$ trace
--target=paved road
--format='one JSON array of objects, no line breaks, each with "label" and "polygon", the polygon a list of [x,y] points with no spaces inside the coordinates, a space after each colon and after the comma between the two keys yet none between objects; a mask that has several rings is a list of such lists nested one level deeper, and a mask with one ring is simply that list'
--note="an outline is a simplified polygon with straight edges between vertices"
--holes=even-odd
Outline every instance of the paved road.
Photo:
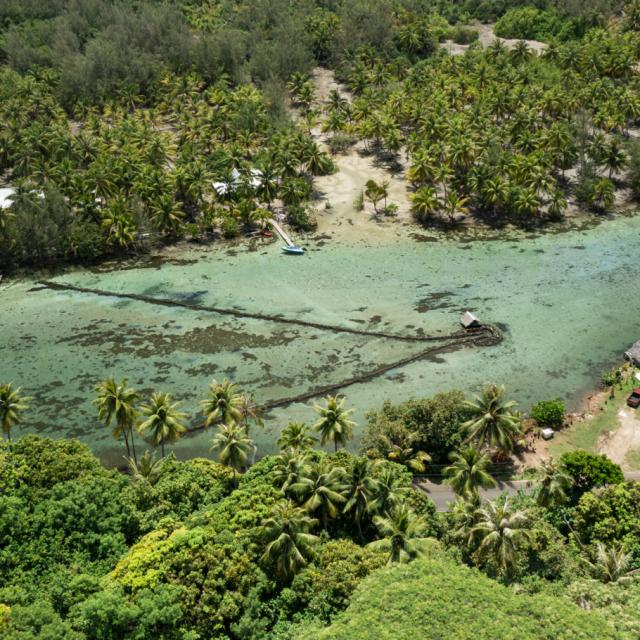
[{"label": "paved road", "polygon": [[[425,492],[434,502],[438,511],[444,511],[448,510],[448,505],[455,501],[455,494],[449,486],[441,483],[425,479],[419,479],[414,482],[414,486]],[[492,500],[498,497],[503,493],[511,495],[516,495],[521,489],[527,492],[536,486],[536,481],[528,480],[514,480],[510,481],[502,481],[498,482],[495,488],[479,491],[482,498]],[[640,472],[626,472],[624,478],[628,481],[640,481]]]}]

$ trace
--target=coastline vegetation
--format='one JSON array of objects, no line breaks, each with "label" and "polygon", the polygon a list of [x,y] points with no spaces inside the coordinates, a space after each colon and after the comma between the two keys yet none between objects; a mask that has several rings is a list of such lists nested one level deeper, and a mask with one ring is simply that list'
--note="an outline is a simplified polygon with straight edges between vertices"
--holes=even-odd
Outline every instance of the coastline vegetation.
[{"label": "coastline vegetation", "polygon": [[[558,638],[634,638],[639,626],[634,607],[640,600],[640,584],[633,578],[640,565],[638,482],[626,482],[620,468],[605,457],[577,450],[536,469],[532,491],[483,500],[479,489],[495,486],[494,462],[521,445],[522,418],[501,387],[487,384],[473,401],[457,391],[397,407],[388,404],[368,417],[367,442],[360,456],[337,448],[348,442],[352,425],[343,399],[330,398],[316,409],[319,418],[313,427],[294,422],[281,432],[279,454],[257,460],[248,425],[247,400],[230,382],[213,383],[203,404],[203,419],[213,431],[212,449],[218,462],[204,457],[181,462],[162,448],[180,433],[179,414],[167,394],[155,394],[146,406],[126,382],[108,379],[97,388],[96,415],[122,444],[129,465],[121,471],[105,469],[83,444],[72,440],[51,440],[33,435],[4,440],[0,448],[0,630],[6,639],[200,638],[267,639],[387,637],[390,621],[403,610],[411,611],[393,631],[395,637],[409,637],[427,618],[433,623],[425,638],[446,636],[491,638],[513,628],[525,639],[546,638],[551,627]],[[449,461],[443,473],[453,492],[447,511],[440,512],[411,477],[445,456]],[[6,434],[28,416],[27,400],[19,389],[4,383],[0,410]],[[317,449],[314,433],[336,446],[332,453]],[[453,423],[449,435],[440,434],[439,425]],[[153,447],[141,454],[140,435]],[[416,433],[416,441],[406,442],[405,432]],[[536,622],[545,611],[545,629]]]},{"label": "coastline vegetation", "polygon": [[[451,224],[470,214],[486,222],[526,224],[561,217],[569,206],[608,212],[626,187],[637,195],[640,151],[633,131],[640,118],[636,65],[640,56],[637,4],[605,7],[595,3],[578,14],[571,2],[534,9],[517,2],[456,3],[429,2],[348,0],[333,4],[273,0],[258,3],[196,2],[161,3],[89,0],[34,2],[7,2],[0,10],[0,119],[0,166],[5,184],[15,191],[0,212],[0,268],[39,267],[68,262],[87,262],[148,249],[154,244],[186,238],[197,241],[261,229],[276,206],[291,224],[306,231],[313,228],[314,177],[335,170],[313,127],[320,124],[330,152],[346,151],[357,141],[389,163],[406,159],[408,188],[416,220],[428,225],[441,216]],[[471,46],[463,57],[449,56],[437,46],[447,37],[466,42],[477,38],[463,21],[497,19],[506,36],[543,37],[551,43],[540,54],[530,51],[523,40],[510,51],[498,40],[488,47]],[[337,90],[319,105],[308,73],[319,64],[333,69],[352,99]],[[386,202],[386,185],[371,181],[366,196],[377,212],[394,217],[398,205]],[[580,24],[570,39],[547,25],[549,14],[564,29]],[[289,104],[300,117],[290,118]]]}]

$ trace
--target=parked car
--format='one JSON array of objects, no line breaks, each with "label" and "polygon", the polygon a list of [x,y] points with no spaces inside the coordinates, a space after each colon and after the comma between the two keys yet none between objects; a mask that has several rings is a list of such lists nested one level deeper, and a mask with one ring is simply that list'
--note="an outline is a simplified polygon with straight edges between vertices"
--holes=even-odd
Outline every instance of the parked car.
[{"label": "parked car", "polygon": [[627,405],[633,408],[637,408],[640,404],[640,387],[635,389],[634,389],[630,396],[628,397],[627,401]]}]

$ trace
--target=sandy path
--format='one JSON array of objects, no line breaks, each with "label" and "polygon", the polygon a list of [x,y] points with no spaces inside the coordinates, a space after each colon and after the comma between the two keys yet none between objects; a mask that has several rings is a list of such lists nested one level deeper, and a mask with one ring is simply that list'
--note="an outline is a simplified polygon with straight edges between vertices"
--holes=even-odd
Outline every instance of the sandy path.
[{"label": "sandy path", "polygon": [[[314,184],[320,198],[316,203],[318,210],[318,232],[358,233],[366,232],[368,236],[389,232],[388,227],[395,223],[408,222],[411,218],[410,207],[403,165],[394,174],[379,163],[374,155],[366,155],[363,142],[358,142],[348,153],[332,156],[339,170],[332,175],[315,177]],[[370,179],[379,182],[388,182],[388,203],[398,204],[398,215],[393,218],[374,219],[372,205],[366,202],[364,211],[355,211],[354,201]],[[351,101],[353,96],[343,87],[336,82],[332,71],[322,68],[317,68],[312,75],[316,90],[317,105],[319,109],[332,90],[338,90],[342,96]],[[327,138],[318,125],[311,131],[323,149],[327,151]],[[403,156],[402,150],[397,157],[402,160]]]},{"label": "sandy path", "polygon": [[[516,39],[506,39],[495,36],[494,29],[494,25],[482,24],[468,25],[479,32],[479,43],[486,47],[490,45],[496,40],[502,41],[508,49],[512,49],[520,41]],[[459,45],[450,40],[443,42],[440,46],[448,51],[452,55],[462,55],[469,47],[469,45]],[[525,40],[529,49],[538,53],[547,48],[547,44],[545,43],[533,40]]]},{"label": "sandy path", "polygon": [[625,470],[631,470],[626,458],[627,454],[632,451],[640,451],[640,418],[636,410],[628,407],[620,409],[617,415],[619,426],[618,428],[605,434],[601,439],[598,446],[598,451],[605,454],[612,460],[621,466]]}]

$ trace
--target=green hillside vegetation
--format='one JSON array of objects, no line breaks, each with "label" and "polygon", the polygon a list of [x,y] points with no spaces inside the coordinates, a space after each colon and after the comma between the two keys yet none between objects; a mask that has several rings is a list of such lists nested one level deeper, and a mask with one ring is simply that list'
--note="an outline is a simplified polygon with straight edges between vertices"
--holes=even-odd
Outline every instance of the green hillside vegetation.
[{"label": "green hillside vegetation", "polygon": [[[199,458],[180,462],[164,449],[184,434],[180,410],[168,394],[154,394],[146,405],[126,383],[107,380],[97,387],[96,413],[127,454],[122,470],[107,469],[79,442],[15,435],[28,420],[30,400],[11,384],[0,384],[0,424],[6,437],[0,445],[0,633],[7,640],[102,640],[113,638],[144,640],[286,640],[313,638],[410,638],[419,630],[425,638],[579,638],[637,638],[640,585],[635,576],[640,566],[640,483],[625,482],[619,467],[603,456],[577,451],[543,463],[535,472],[535,490],[491,502],[482,500],[478,489],[495,485],[493,461],[518,450],[523,434],[522,418],[502,387],[487,384],[473,400],[458,391],[398,406],[388,403],[369,420],[366,449],[360,456],[346,452],[354,427],[344,399],[330,398],[317,407],[315,424],[290,423],[278,439],[280,453],[257,461],[250,431],[256,428],[257,411],[230,382],[213,383],[202,405],[215,459]],[[439,514],[426,494],[413,486],[412,472],[422,472],[448,452],[443,478],[453,492],[448,510]],[[438,437],[437,424],[452,421],[447,438]],[[319,440],[333,452],[313,448]]]},{"label": "green hillside vegetation", "polygon": [[598,614],[585,612],[573,605],[547,595],[519,595],[478,573],[442,556],[434,559],[420,559],[409,565],[380,569],[361,582],[346,611],[338,616],[332,625],[322,631],[316,628],[300,632],[295,638],[301,640],[413,640],[417,635],[425,640],[476,638],[480,640],[544,640],[551,638],[562,640],[615,639],[619,637]]}]

